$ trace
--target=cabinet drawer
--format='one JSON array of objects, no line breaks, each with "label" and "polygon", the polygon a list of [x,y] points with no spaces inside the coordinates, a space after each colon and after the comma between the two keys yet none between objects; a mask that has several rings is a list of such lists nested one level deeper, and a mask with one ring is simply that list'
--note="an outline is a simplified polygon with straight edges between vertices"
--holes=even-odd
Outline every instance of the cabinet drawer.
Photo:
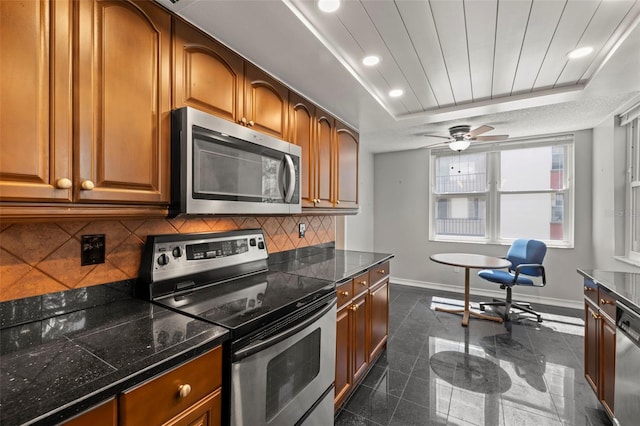
[{"label": "cabinet drawer", "polygon": [[[213,350],[175,369],[122,394],[119,399],[120,411],[120,425],[160,424],[172,418],[221,386],[222,366],[222,350],[220,346]],[[190,391],[186,392],[188,384]]]},{"label": "cabinet drawer", "polygon": [[609,317],[615,321],[616,317],[616,300],[609,294],[604,290],[600,288],[598,293],[599,297],[598,303],[600,310],[609,316]]},{"label": "cabinet drawer", "polygon": [[598,286],[592,280],[584,278],[584,296],[591,301],[597,305],[598,303]]},{"label": "cabinet drawer", "polygon": [[353,290],[353,281],[351,279],[337,286],[337,308],[339,308],[350,302],[354,295]]},{"label": "cabinet drawer", "polygon": [[115,398],[110,400],[90,409],[79,415],[64,423],[64,426],[82,426],[86,425],[97,426],[113,426],[117,425],[117,406]]},{"label": "cabinet drawer", "polygon": [[353,286],[354,294],[358,295],[367,290],[369,286],[370,282],[369,281],[369,273],[368,271],[366,272],[361,274],[357,276],[353,279]]},{"label": "cabinet drawer", "polygon": [[369,271],[370,276],[371,284],[375,284],[388,276],[390,272],[390,262],[388,261],[375,266]]}]

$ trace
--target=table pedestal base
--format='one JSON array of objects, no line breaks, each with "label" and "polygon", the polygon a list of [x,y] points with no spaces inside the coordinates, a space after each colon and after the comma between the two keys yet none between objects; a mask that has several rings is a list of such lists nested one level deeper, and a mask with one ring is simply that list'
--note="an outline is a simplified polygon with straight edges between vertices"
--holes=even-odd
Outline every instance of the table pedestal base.
[{"label": "table pedestal base", "polygon": [[449,313],[456,313],[454,314],[462,313],[463,315],[462,322],[462,326],[468,326],[469,319],[470,315],[480,318],[501,323],[502,323],[504,318],[485,315],[480,313],[464,309],[449,309],[438,307],[434,310]]}]

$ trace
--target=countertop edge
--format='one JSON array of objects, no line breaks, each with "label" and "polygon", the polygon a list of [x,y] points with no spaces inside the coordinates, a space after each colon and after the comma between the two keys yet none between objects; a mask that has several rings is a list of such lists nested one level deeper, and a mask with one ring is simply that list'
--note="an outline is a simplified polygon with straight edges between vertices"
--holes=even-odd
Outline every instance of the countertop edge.
[{"label": "countertop edge", "polygon": [[[628,308],[640,315],[640,306],[639,306],[624,296],[619,293],[611,284],[601,279],[597,278],[585,270],[577,267],[576,271],[585,278],[590,280],[597,285],[602,287],[609,293],[618,301]],[[612,273],[617,271],[608,271]]]}]

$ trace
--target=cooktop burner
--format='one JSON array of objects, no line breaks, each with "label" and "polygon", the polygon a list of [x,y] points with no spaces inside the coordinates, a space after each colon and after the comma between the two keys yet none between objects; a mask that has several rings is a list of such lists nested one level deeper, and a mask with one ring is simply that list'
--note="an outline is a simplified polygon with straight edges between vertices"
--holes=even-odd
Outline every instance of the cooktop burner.
[{"label": "cooktop burner", "polygon": [[335,292],[335,282],[311,277],[305,277],[267,269],[267,254],[261,230],[247,230],[228,233],[189,234],[148,236],[141,264],[139,284],[136,290],[138,295],[168,308],[224,327],[230,330],[233,338],[241,337],[301,310],[318,299]]}]

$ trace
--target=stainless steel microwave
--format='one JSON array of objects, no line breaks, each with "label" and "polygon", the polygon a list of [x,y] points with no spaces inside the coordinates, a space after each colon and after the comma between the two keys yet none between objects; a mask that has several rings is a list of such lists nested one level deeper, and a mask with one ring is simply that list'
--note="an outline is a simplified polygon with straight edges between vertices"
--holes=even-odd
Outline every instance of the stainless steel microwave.
[{"label": "stainless steel microwave", "polygon": [[255,131],[249,128],[189,107],[185,107],[172,111],[172,172],[171,187],[172,201],[170,211],[172,217],[181,214],[293,214],[301,212],[300,184],[301,148],[285,141]]}]

